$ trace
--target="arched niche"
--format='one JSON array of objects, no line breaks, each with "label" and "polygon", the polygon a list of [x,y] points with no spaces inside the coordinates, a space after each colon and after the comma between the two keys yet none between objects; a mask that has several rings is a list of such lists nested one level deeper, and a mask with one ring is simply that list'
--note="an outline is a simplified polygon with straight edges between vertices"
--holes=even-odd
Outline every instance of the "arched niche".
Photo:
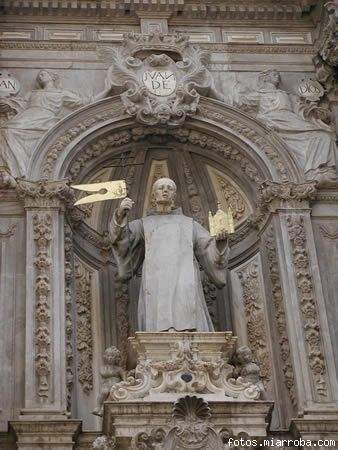
[{"label": "arched niche", "polygon": [[[193,217],[207,227],[208,210],[215,211],[218,202],[233,209],[236,221],[236,234],[233,240],[230,267],[235,267],[259,251],[259,236],[252,224],[252,217],[256,207],[258,186],[266,179],[280,181],[301,179],[300,171],[295,161],[275,134],[247,115],[218,101],[202,98],[197,114],[186,121],[183,127],[148,127],[140,125],[124,114],[120,98],[116,96],[85,107],[68,116],[49,132],[40,143],[29,169],[29,179],[69,179],[75,184],[125,178],[127,182],[129,194],[135,201],[132,219],[145,214],[150,202],[150,186],[157,176],[156,172],[173,177],[178,185],[178,206],[182,206],[184,213]],[[113,211],[117,205],[116,201],[81,207],[83,222],[74,230],[75,252],[84,263],[98,273],[99,285],[97,289],[104,325],[103,346],[122,341],[122,337],[117,324],[117,300],[111,301],[115,295],[114,278],[115,264],[109,251],[103,250],[107,244],[107,232]],[[230,294],[227,289],[222,294],[208,288],[214,303],[212,312],[218,329],[232,328]],[[136,328],[136,312],[138,279],[131,281],[131,310],[125,312],[131,331]],[[124,329],[124,338],[128,335]]]},{"label": "arched niche", "polygon": [[[35,180],[45,178],[57,180],[67,178],[75,184],[126,178],[129,194],[136,201],[132,218],[144,215],[150,202],[150,185],[158,174],[171,175],[178,184],[178,206],[182,206],[184,212],[207,226],[208,210],[215,211],[217,202],[233,202],[237,195],[238,220],[229,263],[229,285],[222,291],[218,291],[206,282],[206,296],[218,329],[233,329],[237,335],[246,333],[236,316],[233,306],[234,295],[232,281],[240,272],[242,277],[255,275],[255,270],[262,271],[260,255],[261,249],[260,232],[254,225],[259,186],[267,179],[279,182],[290,180],[298,182],[303,179],[301,170],[278,136],[247,115],[218,101],[202,98],[198,113],[186,121],[182,127],[176,128],[142,126],[124,113],[119,97],[113,97],[88,106],[68,116],[47,134],[40,143],[29,169],[29,178]],[[117,205],[118,201],[86,206],[80,211],[75,209],[66,212],[67,220],[71,225],[74,244],[75,263],[74,267],[75,287],[79,286],[75,311],[82,308],[82,298],[91,292],[89,310],[95,311],[91,317],[88,312],[85,322],[90,324],[93,346],[92,354],[98,354],[91,364],[96,365],[104,348],[112,344],[117,345],[125,352],[127,339],[135,328],[137,297],[139,278],[135,277],[127,287],[116,279],[116,269],[106,234],[113,211]],[[88,369],[87,357],[75,356],[86,362],[84,371]],[[241,292],[235,301],[241,302],[243,297]],[[253,261],[247,270],[245,264],[249,261]],[[79,405],[86,403],[79,396]],[[268,224],[269,216],[262,221]],[[80,214],[82,221],[77,220]]]}]

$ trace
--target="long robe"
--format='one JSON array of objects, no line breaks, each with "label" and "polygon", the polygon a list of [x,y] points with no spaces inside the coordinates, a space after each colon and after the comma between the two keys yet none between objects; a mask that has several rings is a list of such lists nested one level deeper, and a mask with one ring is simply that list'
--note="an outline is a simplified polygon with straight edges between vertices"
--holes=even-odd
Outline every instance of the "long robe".
[{"label": "long robe", "polygon": [[207,331],[215,331],[205,302],[198,261],[211,280],[220,288],[226,284],[226,270],[229,250],[228,246],[221,254],[218,249],[215,241],[203,227],[192,219],[182,214],[177,209],[168,214],[153,214],[141,219],[118,225],[114,216],[111,225],[111,234],[113,242],[113,250],[117,265],[120,278],[126,280],[130,279],[143,262],[142,280],[140,288],[138,308],[138,327],[140,331],[165,331],[172,328],[178,331],[186,330]]}]

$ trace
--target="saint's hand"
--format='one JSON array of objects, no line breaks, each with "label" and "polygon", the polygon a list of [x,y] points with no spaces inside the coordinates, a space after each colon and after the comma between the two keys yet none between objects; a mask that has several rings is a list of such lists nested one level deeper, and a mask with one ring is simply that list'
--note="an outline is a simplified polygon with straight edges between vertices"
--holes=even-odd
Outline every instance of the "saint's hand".
[{"label": "saint's hand", "polygon": [[221,253],[225,250],[228,245],[228,234],[225,232],[219,232],[215,237],[215,238],[217,245],[218,248]]},{"label": "saint's hand", "polygon": [[133,205],[134,201],[127,197],[122,200],[118,209],[118,215],[121,220],[123,220],[128,214]]}]

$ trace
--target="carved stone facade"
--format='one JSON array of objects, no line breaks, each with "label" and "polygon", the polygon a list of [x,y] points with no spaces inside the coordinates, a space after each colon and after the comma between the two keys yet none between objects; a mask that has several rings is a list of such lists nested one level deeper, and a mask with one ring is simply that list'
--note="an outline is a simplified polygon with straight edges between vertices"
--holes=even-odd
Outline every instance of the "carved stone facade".
[{"label": "carved stone facade", "polygon": [[[338,187],[334,138],[338,122],[337,83],[337,7],[334,2],[270,0],[252,2],[179,0],[143,2],[121,0],[96,2],[83,0],[48,2],[5,0],[0,8],[5,17],[0,32],[1,63],[0,84],[0,337],[0,450],[35,450],[45,445],[63,450],[149,448],[229,448],[229,438],[300,437],[337,439],[338,422],[336,273],[338,216]],[[119,279],[108,226],[119,200],[74,207],[76,197],[70,185],[125,179],[134,206],[131,219],[144,217],[152,207],[151,184],[161,176],[171,176],[177,185],[176,207],[208,229],[208,212],[216,212],[218,202],[232,211],[236,231],[229,237],[230,249],[227,285],[221,290],[201,273],[206,303],[216,330],[221,333],[227,344],[218,354],[211,336],[207,343],[178,335],[135,337],[141,269],[128,281]],[[105,390],[100,388],[104,350],[113,348],[121,355],[119,383]],[[101,392],[109,390],[111,399],[102,406]]]},{"label": "carved stone facade", "polygon": [[243,300],[247,327],[248,343],[254,354],[254,356],[261,368],[261,376],[264,383],[267,387],[271,380],[271,359],[267,345],[267,336],[266,317],[264,301],[262,295],[262,287],[259,275],[259,267],[257,261],[252,261],[237,273],[240,280],[243,292]]},{"label": "carved stone facade", "polygon": [[92,320],[92,274],[84,265],[81,261],[77,259],[74,264],[75,280],[75,299],[77,316],[76,337],[76,345],[78,353],[78,362],[77,366],[79,382],[84,392],[88,394],[93,388],[93,343]]},{"label": "carved stone facade", "polygon": [[288,216],[287,221],[290,239],[292,244],[293,261],[297,279],[297,286],[300,296],[300,306],[302,314],[305,339],[307,343],[309,363],[312,373],[315,391],[319,397],[328,397],[326,376],[327,378],[327,371],[322,348],[321,334],[318,316],[318,310],[311,271],[311,263],[307,249],[307,238],[302,216],[298,217]]}]

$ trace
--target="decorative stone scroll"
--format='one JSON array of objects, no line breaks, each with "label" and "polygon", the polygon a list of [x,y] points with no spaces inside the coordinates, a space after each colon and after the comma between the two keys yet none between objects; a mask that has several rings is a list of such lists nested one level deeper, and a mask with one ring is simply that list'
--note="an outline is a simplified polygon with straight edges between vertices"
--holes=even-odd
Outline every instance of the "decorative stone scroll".
[{"label": "decorative stone scroll", "polygon": [[262,297],[262,288],[259,275],[258,264],[255,259],[238,272],[238,277],[241,283],[243,295],[244,308],[247,324],[248,342],[256,360],[259,364],[261,368],[261,376],[264,386],[267,387],[271,380],[272,375],[271,370],[270,354],[267,346],[268,336],[266,325],[264,306],[264,301]]},{"label": "decorative stone scroll", "polygon": [[[200,94],[223,98],[215,89],[212,77],[206,66],[210,54],[189,42],[189,37],[179,34],[166,36],[156,33],[147,36],[130,33],[125,36],[123,43],[119,49],[110,48],[106,46],[99,48],[99,53],[110,65],[107,76],[107,83],[123,90],[121,98],[126,113],[135,117],[136,121],[148,125],[164,124],[171,126],[179,126],[185,121],[186,117],[195,113],[200,99]],[[168,56],[168,52],[179,56],[178,62]],[[144,59],[137,57],[140,53],[149,55]]]},{"label": "decorative stone scroll", "polygon": [[227,398],[242,400],[254,400],[259,398],[260,392],[256,385],[246,382],[240,378],[234,379],[235,368],[228,363],[229,358],[233,350],[236,338],[232,337],[232,332],[214,333],[190,333],[186,332],[158,333],[141,333],[137,332],[135,338],[130,338],[131,343],[138,356],[138,362],[134,376],[130,376],[126,380],[111,386],[110,401],[122,401],[142,398],[147,401],[166,399],[177,399],[178,394],[187,393],[198,393],[215,401],[221,401]]},{"label": "decorative stone scroll", "polygon": [[41,213],[33,215],[33,226],[34,240],[36,244],[36,251],[34,259],[34,266],[36,267],[35,286],[35,347],[35,366],[37,381],[37,395],[45,401],[47,400],[50,394],[50,378],[52,360],[50,320],[51,320],[50,304],[51,278],[51,264],[50,245],[52,237],[52,218],[50,214]]},{"label": "decorative stone scroll", "polygon": [[82,387],[83,391],[87,394],[93,389],[93,346],[92,323],[92,295],[91,291],[92,273],[84,266],[80,260],[76,259],[75,264],[75,299],[77,315],[77,326],[76,345],[78,353],[78,361],[77,365],[78,369],[78,380]]},{"label": "decorative stone scroll", "polygon": [[322,345],[321,329],[318,316],[318,309],[315,296],[314,284],[311,272],[310,259],[306,246],[307,246],[306,229],[305,231],[304,220],[302,216],[287,216],[287,225],[292,248],[293,261],[299,295],[300,307],[303,321],[303,325],[305,340],[307,344],[309,364],[312,374],[314,384],[314,388],[319,398],[328,397],[327,372]]}]

